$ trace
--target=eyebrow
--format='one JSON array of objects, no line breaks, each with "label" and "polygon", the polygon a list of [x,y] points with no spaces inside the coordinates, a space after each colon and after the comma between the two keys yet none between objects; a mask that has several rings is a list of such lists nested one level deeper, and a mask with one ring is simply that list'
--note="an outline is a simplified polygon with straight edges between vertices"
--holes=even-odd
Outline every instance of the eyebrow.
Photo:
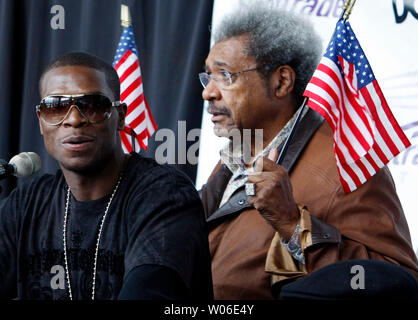
[{"label": "eyebrow", "polygon": [[[220,67],[230,67],[227,63],[219,61],[214,61],[213,66]],[[203,68],[205,72],[206,72],[211,68],[207,65],[203,65],[205,66]]]},{"label": "eyebrow", "polygon": [[215,61],[214,64],[214,66],[223,67],[229,66],[227,63],[218,61]]}]

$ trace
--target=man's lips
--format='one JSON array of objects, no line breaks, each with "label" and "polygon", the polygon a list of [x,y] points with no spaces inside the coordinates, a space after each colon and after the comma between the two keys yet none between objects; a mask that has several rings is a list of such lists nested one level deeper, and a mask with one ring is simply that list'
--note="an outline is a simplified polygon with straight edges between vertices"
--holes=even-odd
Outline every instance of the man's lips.
[{"label": "man's lips", "polygon": [[228,109],[226,107],[220,106],[217,107],[213,105],[209,105],[208,112],[213,115],[211,119],[213,123],[214,122],[218,122],[230,117],[230,113]]},{"label": "man's lips", "polygon": [[214,122],[218,122],[223,120],[224,119],[228,117],[228,115],[224,113],[212,113],[213,117],[212,115],[211,121]]},{"label": "man's lips", "polygon": [[73,135],[68,137],[67,137],[62,140],[62,144],[66,149],[74,151],[83,151],[89,149],[93,144],[95,140],[95,139],[89,136],[79,135]]},{"label": "man's lips", "polygon": [[89,142],[94,141],[94,138],[88,136],[80,135],[73,135],[68,137],[67,137],[62,140],[62,143],[65,144],[65,143],[76,144],[85,142]]}]

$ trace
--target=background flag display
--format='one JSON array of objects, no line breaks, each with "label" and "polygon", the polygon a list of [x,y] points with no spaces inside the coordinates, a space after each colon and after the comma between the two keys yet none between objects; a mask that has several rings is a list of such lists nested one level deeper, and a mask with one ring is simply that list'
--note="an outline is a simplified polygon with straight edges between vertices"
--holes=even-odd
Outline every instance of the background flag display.
[{"label": "background flag display", "polygon": [[332,128],[333,133],[335,156],[342,186],[347,193],[355,190],[364,183],[394,157],[410,145],[409,141],[395,119],[376,80],[369,63],[348,21],[340,19],[336,25],[336,29],[327,49],[303,94],[309,98],[307,105],[323,116]]},{"label": "background flag display", "polygon": [[142,148],[147,149],[149,139],[157,128],[144,95],[141,71],[138,56],[138,51],[136,46],[132,26],[124,28],[116,53],[113,64],[119,76],[121,84],[121,101],[128,105],[124,131],[120,131],[123,149],[127,154],[133,150],[131,135],[132,128],[136,134],[135,145],[135,150],[138,151]]}]

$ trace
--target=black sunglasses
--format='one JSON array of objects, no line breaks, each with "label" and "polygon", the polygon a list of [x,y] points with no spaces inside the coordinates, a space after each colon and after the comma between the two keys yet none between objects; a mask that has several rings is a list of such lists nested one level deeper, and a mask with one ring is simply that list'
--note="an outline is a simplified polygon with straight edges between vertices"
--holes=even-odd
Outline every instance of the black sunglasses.
[{"label": "black sunglasses", "polygon": [[68,115],[73,107],[77,108],[81,115],[88,120],[88,122],[93,124],[102,122],[110,118],[112,113],[112,107],[117,107],[121,105],[121,101],[116,101],[112,102],[107,96],[100,94],[78,94],[74,95],[54,95],[48,96],[42,99],[39,105],[36,106],[36,110],[39,114],[40,118],[46,123],[50,125],[60,125]]}]

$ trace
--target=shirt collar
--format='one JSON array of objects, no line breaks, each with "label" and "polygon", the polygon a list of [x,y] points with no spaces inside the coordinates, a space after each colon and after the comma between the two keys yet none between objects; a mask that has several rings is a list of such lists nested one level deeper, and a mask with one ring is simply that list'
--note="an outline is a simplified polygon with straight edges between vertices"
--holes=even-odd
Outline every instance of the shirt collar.
[{"label": "shirt collar", "polygon": [[[261,157],[266,157],[273,148],[277,149],[285,140],[289,135],[295,121],[300,108],[299,108],[292,117],[267,146],[253,158],[251,162],[252,166],[250,168],[246,168],[245,164],[246,164],[244,156],[243,148],[242,144],[233,144],[233,141],[228,141],[224,147],[220,151],[220,155],[222,163],[226,165],[233,174],[234,174],[238,171],[244,172],[250,170],[248,171],[253,171],[254,163]],[[303,118],[308,110],[306,107],[301,116]]]}]

